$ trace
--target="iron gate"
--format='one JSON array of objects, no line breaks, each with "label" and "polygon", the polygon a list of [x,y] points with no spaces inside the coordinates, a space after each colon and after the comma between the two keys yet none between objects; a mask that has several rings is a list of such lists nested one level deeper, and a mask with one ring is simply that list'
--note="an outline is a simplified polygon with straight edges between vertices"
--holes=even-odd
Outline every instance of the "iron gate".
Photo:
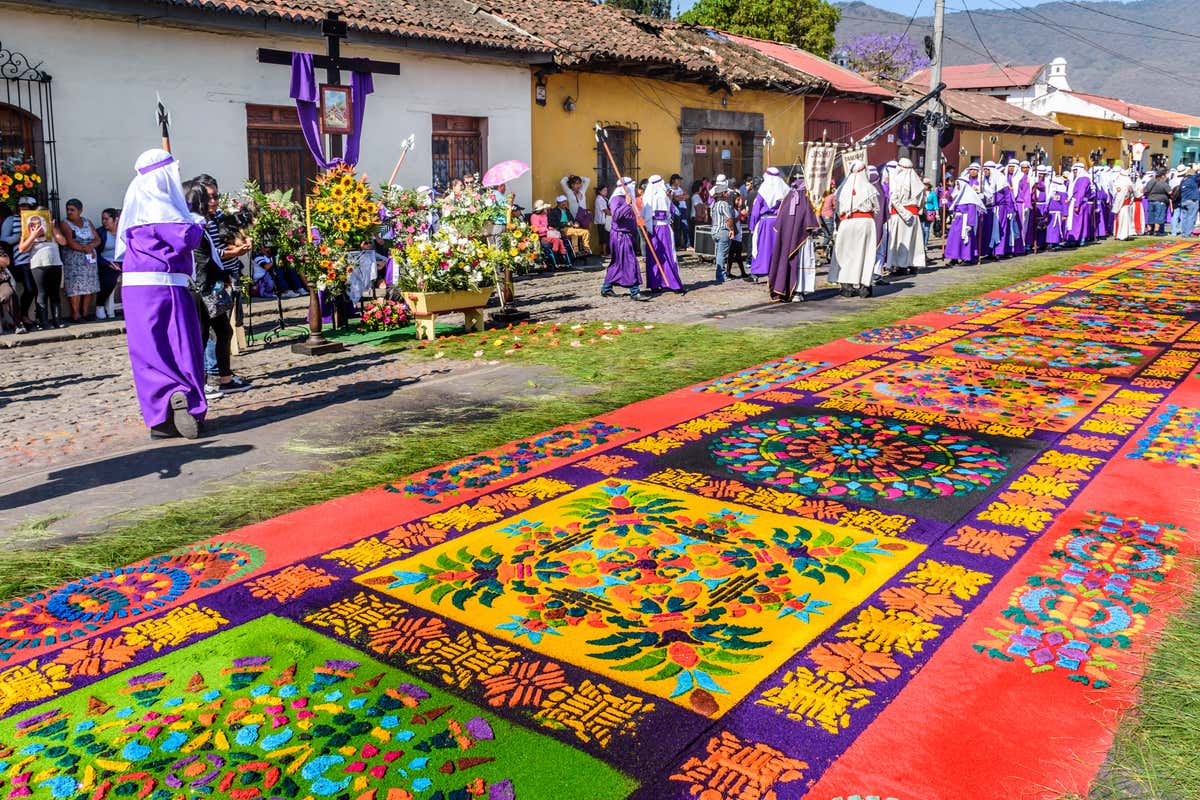
[{"label": "iron gate", "polygon": [[0,44],[0,144],[0,160],[14,156],[32,161],[42,179],[40,198],[52,211],[57,218],[60,213],[57,181],[58,172],[55,148],[54,121],[51,76],[41,69],[41,62],[34,64],[22,53],[6,49]]}]

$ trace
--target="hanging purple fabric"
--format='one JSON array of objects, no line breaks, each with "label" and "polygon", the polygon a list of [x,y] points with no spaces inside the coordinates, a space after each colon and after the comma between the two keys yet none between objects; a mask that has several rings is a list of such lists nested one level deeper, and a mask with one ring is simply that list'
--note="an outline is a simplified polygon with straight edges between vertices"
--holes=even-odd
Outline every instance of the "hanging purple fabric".
[{"label": "hanging purple fabric", "polygon": [[342,162],[355,166],[359,158],[361,134],[367,95],[373,92],[373,80],[370,73],[352,72],[351,83],[351,95],[354,130],[347,137],[344,157],[326,160],[319,120],[319,92],[320,86],[315,77],[312,53],[295,51],[292,55],[292,71],[290,97],[295,100],[302,133],[309,150],[318,166],[324,170]]}]

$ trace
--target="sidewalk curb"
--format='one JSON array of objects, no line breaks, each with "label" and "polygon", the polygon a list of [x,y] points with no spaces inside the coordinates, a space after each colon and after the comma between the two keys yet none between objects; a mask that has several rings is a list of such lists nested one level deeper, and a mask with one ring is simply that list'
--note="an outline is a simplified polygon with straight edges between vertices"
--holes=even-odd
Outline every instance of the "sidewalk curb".
[{"label": "sidewalk curb", "polygon": [[11,349],[23,346],[72,341],[125,334],[125,326],[122,321],[121,324],[100,326],[93,323],[82,325],[74,325],[64,329],[58,329],[51,331],[37,331],[22,335],[6,334],[0,338],[0,347]]}]

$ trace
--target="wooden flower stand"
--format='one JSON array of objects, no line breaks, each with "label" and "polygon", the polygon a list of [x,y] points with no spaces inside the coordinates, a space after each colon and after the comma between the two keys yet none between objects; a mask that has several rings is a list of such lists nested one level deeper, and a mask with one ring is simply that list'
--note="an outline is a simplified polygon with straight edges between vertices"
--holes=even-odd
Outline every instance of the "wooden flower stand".
[{"label": "wooden flower stand", "polygon": [[416,329],[416,339],[421,340],[432,340],[436,338],[435,324],[439,315],[460,312],[464,314],[466,332],[481,331],[485,328],[483,311],[494,290],[490,287],[485,289],[427,293],[423,292],[403,292],[403,299],[413,313]]}]

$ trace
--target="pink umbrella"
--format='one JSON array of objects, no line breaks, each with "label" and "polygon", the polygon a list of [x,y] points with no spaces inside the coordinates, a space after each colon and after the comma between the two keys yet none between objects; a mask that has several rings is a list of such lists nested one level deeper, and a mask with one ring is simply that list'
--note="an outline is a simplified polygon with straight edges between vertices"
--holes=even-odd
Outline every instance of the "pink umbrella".
[{"label": "pink umbrella", "polygon": [[482,178],[482,186],[493,187],[508,183],[518,178],[530,169],[529,165],[519,160],[508,160],[499,163],[490,168]]}]

